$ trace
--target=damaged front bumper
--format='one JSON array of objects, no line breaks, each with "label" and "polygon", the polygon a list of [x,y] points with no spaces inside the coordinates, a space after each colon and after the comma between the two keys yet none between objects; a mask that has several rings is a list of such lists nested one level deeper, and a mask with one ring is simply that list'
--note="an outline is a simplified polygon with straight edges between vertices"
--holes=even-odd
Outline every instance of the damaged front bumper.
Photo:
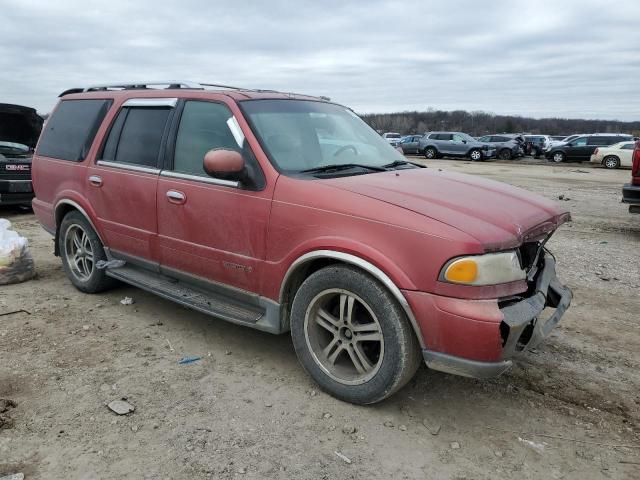
[{"label": "damaged front bumper", "polygon": [[[503,342],[501,360],[493,362],[478,361],[427,349],[423,350],[423,356],[427,365],[433,369],[464,376],[478,378],[488,378],[498,376],[511,367],[513,359],[541,343],[558,323],[570,305],[573,295],[569,288],[561,284],[556,275],[555,261],[552,255],[546,252],[543,261],[543,268],[539,271],[535,280],[535,289],[528,297],[506,302],[499,309],[503,318],[498,328]],[[552,315],[545,320],[540,317],[546,307],[554,308]]]}]

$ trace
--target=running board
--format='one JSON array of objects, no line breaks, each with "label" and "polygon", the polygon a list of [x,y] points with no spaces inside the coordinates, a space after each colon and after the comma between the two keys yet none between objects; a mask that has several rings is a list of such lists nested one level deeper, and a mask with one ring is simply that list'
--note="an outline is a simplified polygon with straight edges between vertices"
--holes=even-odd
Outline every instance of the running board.
[{"label": "running board", "polygon": [[198,289],[182,281],[127,264],[116,268],[106,268],[105,274],[113,278],[148,291],[162,297],[173,301],[191,309],[234,323],[251,326],[262,330],[271,331],[274,329],[259,322],[265,315],[265,309],[257,305],[248,305],[239,300],[232,299],[224,295]]}]

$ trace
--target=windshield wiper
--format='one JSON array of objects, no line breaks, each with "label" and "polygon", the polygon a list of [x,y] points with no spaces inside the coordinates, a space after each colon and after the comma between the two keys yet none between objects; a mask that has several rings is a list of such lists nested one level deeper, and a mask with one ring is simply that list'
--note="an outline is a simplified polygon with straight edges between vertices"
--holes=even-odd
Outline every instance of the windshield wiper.
[{"label": "windshield wiper", "polygon": [[410,165],[414,167],[417,166],[413,163],[408,161],[402,160],[397,160],[387,164],[386,164],[381,167],[388,168],[394,168],[400,166],[406,165]]},{"label": "windshield wiper", "polygon": [[375,166],[363,164],[351,163],[346,164],[336,164],[320,166],[302,170],[298,173],[321,173],[325,172],[345,170],[355,168],[359,168],[382,172],[387,170],[385,169],[387,168]]}]

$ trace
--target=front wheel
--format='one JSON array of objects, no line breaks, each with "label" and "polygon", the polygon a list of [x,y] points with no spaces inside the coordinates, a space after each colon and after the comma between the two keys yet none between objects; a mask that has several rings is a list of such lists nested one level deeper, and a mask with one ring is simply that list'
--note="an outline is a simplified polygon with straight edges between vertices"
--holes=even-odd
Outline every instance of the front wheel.
[{"label": "front wheel", "polygon": [[404,312],[387,289],[365,273],[347,265],[338,265],[324,268],[309,276],[300,287],[294,299],[291,315],[291,333],[296,353],[301,364],[322,389],[342,400],[357,404],[371,404],[381,401],[396,392],[412,378],[420,364],[421,354],[417,339]]},{"label": "front wheel", "polygon": [[565,161],[565,154],[562,152],[554,152],[552,156],[552,160],[557,163],[561,163]]},{"label": "front wheel", "polygon": [[469,154],[470,159],[473,161],[479,161],[483,159],[482,153],[480,150],[474,149]]}]

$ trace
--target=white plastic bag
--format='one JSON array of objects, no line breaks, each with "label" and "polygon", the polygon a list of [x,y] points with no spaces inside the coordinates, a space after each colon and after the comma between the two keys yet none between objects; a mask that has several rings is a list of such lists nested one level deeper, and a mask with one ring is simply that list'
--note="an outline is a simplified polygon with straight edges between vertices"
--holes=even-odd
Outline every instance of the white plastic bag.
[{"label": "white plastic bag", "polygon": [[28,248],[28,242],[26,238],[22,237],[17,233],[11,229],[11,224],[8,220],[0,218],[0,285],[4,285],[12,283],[16,283],[28,280],[34,277],[35,273],[34,263]]}]

